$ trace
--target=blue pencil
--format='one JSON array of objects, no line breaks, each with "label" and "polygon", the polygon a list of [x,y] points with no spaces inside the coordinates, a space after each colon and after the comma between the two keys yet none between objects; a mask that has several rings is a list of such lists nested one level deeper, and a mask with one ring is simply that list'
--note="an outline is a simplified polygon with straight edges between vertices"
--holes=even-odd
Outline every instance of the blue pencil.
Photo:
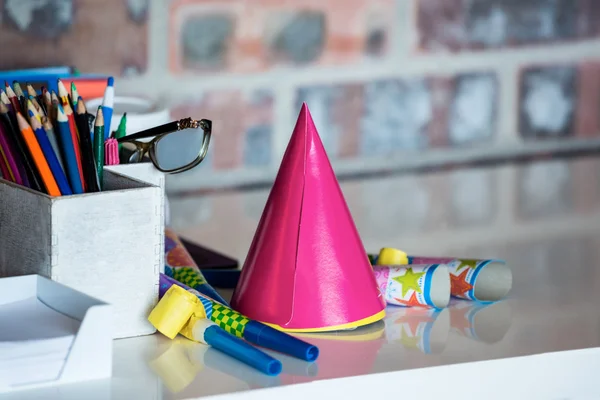
[{"label": "blue pencil", "polygon": [[54,177],[62,195],[69,195],[73,194],[66,177],[62,169],[45,131],[42,126],[37,116],[30,110],[28,111],[33,131],[41,148],[43,154]]},{"label": "blue pencil", "polygon": [[104,118],[104,142],[108,139],[111,132],[111,123],[113,111],[114,103],[114,78],[110,76],[107,80],[107,86],[104,95],[102,105],[102,111]]},{"label": "blue pencil", "polygon": [[78,194],[84,193],[81,181],[73,142],[68,120],[63,108],[59,102],[58,106],[57,117],[58,132],[60,144],[62,149],[66,172],[73,193]]}]

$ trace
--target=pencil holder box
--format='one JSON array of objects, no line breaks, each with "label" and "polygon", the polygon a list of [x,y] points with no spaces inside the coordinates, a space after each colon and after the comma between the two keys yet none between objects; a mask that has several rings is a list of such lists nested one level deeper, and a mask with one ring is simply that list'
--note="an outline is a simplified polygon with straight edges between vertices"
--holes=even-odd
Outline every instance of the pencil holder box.
[{"label": "pencil holder box", "polygon": [[146,319],[158,300],[159,273],[164,271],[164,189],[160,186],[119,174],[107,168],[104,177],[104,192],[69,196],[51,197],[0,179],[0,277],[5,277],[38,274],[75,289],[113,305],[114,315],[114,338],[131,337],[155,333],[155,329]]}]

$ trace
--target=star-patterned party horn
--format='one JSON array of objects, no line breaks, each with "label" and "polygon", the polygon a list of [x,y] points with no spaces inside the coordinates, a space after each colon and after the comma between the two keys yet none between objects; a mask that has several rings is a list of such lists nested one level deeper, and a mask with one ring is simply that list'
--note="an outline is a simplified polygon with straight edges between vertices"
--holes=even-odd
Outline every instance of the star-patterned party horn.
[{"label": "star-patterned party horn", "polygon": [[499,300],[505,297],[512,287],[512,272],[503,260],[487,259],[461,259],[449,257],[429,257],[411,256],[400,250],[392,248],[382,248],[379,255],[368,255],[373,265],[398,265],[447,264],[450,275],[452,295],[460,298],[485,302],[491,302]]},{"label": "star-patterned party horn", "polygon": [[404,306],[421,306],[441,308],[446,307],[450,298],[450,279],[448,268],[442,264],[427,264],[425,265],[395,266],[374,266],[373,268],[377,283],[382,294],[388,304]]},{"label": "star-patterned party horn", "polygon": [[512,311],[508,301],[502,301],[491,304],[479,303],[475,303],[462,300],[454,299],[449,306],[451,331],[472,339],[489,344],[496,343],[502,339],[510,328],[512,317]]},{"label": "star-patterned party horn", "polygon": [[411,308],[404,308],[398,307],[387,312],[385,323],[385,335],[388,343],[401,343],[407,350],[417,349],[426,354],[439,354],[444,350],[450,330],[450,322],[451,318],[448,309],[419,308],[415,307]]}]

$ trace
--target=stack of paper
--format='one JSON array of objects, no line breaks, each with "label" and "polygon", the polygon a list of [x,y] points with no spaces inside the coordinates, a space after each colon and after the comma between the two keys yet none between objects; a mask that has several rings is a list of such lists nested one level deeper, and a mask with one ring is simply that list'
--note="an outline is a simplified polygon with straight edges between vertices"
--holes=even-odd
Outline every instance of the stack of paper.
[{"label": "stack of paper", "polygon": [[56,311],[47,306],[34,296],[20,301],[0,305],[0,388],[45,382],[55,380],[59,377],[80,324],[80,322]]}]

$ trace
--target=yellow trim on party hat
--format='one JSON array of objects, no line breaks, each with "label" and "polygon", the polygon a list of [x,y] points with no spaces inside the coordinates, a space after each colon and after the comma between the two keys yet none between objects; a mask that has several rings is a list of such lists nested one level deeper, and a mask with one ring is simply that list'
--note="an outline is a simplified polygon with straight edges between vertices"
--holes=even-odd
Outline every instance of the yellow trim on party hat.
[{"label": "yellow trim on party hat", "polygon": [[328,332],[332,331],[353,329],[373,323],[382,320],[386,314],[384,309],[378,313],[372,316],[353,322],[335,326],[330,326],[319,328],[295,329],[289,329],[283,328],[277,325],[264,322],[263,323],[274,328],[284,332],[311,333],[324,332]]},{"label": "yellow trim on party hat", "polygon": [[296,337],[306,339],[313,339],[349,342],[361,342],[375,340],[381,338],[385,331],[385,325],[382,321],[378,321],[369,325],[350,330],[346,330],[327,332],[315,332],[317,333],[307,332],[299,333]]}]

